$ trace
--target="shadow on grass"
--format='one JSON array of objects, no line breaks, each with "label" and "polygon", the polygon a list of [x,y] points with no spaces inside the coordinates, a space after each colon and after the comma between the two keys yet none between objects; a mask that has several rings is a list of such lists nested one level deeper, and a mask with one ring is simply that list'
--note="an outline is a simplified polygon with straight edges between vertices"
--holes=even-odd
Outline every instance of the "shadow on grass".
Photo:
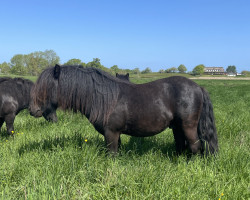
[{"label": "shadow on grass", "polygon": [[[93,147],[99,149],[101,154],[106,151],[105,144],[101,138],[99,137],[92,138],[92,139],[85,142],[85,137],[76,131],[72,136],[55,136],[44,139],[40,141],[36,141],[23,144],[18,150],[19,156],[27,152],[35,151],[39,150],[40,151],[57,151],[58,149],[63,150],[69,146],[73,147],[77,149],[81,149],[87,146]],[[175,144],[172,142],[166,142],[162,143],[155,140],[150,139],[150,137],[146,138],[130,137],[128,143],[122,144],[120,150],[121,154],[128,155],[132,154],[142,156],[148,153],[156,153],[160,151],[165,157],[169,157],[171,159],[177,156],[175,149]]]},{"label": "shadow on grass", "polygon": [[7,139],[15,137],[13,136],[15,135],[10,135],[7,131],[7,129],[3,128],[0,130],[0,138]]},{"label": "shadow on grass", "polygon": [[8,134],[6,130],[1,130],[0,132],[0,136],[1,138],[5,138],[5,139],[9,138],[10,135]]},{"label": "shadow on grass", "polygon": [[43,151],[56,151],[58,147],[59,148],[63,150],[65,148],[70,147],[68,146],[73,146],[74,148],[81,149],[85,146],[87,145],[90,146],[102,146],[102,142],[100,138],[97,138],[93,139],[90,141],[85,142],[85,137],[83,136],[79,133],[75,133],[71,136],[66,136],[62,135],[58,136],[50,137],[46,139],[44,139],[40,141],[36,141],[28,143],[23,144],[19,149],[18,152],[20,156],[26,152],[29,152],[38,150]]},{"label": "shadow on grass", "polygon": [[133,152],[138,155],[141,156],[142,156],[150,152],[155,153],[159,152],[159,151],[164,155],[171,158],[171,157],[175,156],[176,151],[175,150],[175,144],[171,142],[164,142],[164,143],[153,140],[149,137],[143,138],[145,137],[130,137],[129,142],[126,144],[122,145],[122,149],[127,153],[128,152]]}]

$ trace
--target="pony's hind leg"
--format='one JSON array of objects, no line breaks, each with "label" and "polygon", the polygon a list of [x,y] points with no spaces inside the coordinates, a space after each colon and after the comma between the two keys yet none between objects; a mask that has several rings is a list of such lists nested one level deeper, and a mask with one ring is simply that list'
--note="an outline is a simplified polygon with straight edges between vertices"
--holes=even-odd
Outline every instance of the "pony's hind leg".
[{"label": "pony's hind leg", "polygon": [[120,140],[120,133],[118,132],[114,132],[110,130],[106,130],[104,135],[105,139],[106,145],[110,153],[115,154],[116,154],[118,150],[118,146],[119,146],[121,141]]},{"label": "pony's hind leg", "polygon": [[177,126],[173,127],[173,132],[175,141],[176,151],[178,155],[181,154],[184,150],[185,152],[186,146],[186,141],[185,137],[184,132],[180,126]]}]

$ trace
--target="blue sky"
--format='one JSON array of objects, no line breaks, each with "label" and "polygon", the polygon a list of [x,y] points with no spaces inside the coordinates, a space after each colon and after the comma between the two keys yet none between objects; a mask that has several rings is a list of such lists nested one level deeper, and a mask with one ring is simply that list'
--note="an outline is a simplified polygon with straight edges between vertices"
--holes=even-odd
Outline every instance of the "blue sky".
[{"label": "blue sky", "polygon": [[16,54],[27,54],[35,51],[54,50],[61,59],[61,64],[73,58],[77,58],[86,63],[91,61],[95,58],[99,58],[104,66],[109,67],[116,65],[120,68],[133,69],[137,67],[142,70],[149,66],[154,72],[183,64],[191,71],[196,65],[201,64],[208,66],[220,66],[226,69],[228,65],[235,65],[238,71],[250,70],[250,1],[246,0],[153,0],[73,0],[67,1],[59,0],[21,0],[0,1],[0,63],[7,62]]}]

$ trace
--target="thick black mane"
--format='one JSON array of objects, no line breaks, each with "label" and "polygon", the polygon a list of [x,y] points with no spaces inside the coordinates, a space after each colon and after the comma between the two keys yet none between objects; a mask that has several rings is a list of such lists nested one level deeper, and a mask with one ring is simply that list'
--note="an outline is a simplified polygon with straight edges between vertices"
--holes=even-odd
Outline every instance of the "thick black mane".
[{"label": "thick black mane", "polygon": [[[119,92],[119,88],[116,79],[107,73],[106,73],[95,68],[81,68],[70,66],[63,66],[61,72],[59,79],[59,96],[58,101],[60,106],[64,109],[71,109],[74,111],[79,111],[87,116],[89,120],[93,123],[105,123],[111,111],[116,104]],[[69,98],[64,98],[65,96],[69,96]]]},{"label": "thick black mane", "polygon": [[[61,109],[66,110],[72,110],[75,112],[79,111],[85,115],[89,119],[91,123],[101,123],[106,124],[109,114],[117,103],[119,92],[119,79],[110,75],[107,73],[96,68],[84,68],[77,66],[66,65],[61,67],[60,75],[58,79],[58,92],[57,97],[58,101],[58,105]],[[54,73],[53,68],[48,68],[42,73],[37,82],[38,88],[36,88],[37,92],[41,91],[40,92],[40,98],[45,99],[50,97],[46,94],[50,94],[54,91],[47,91],[49,90],[53,90],[53,84],[47,80],[53,80],[46,77],[53,77]]]}]

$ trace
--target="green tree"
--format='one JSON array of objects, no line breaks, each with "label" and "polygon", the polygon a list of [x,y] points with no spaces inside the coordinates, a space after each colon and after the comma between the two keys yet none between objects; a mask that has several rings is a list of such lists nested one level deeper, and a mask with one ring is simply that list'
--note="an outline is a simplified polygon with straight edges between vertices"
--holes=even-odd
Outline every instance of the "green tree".
[{"label": "green tree", "polygon": [[75,59],[71,59],[69,60],[65,63],[63,64],[68,65],[82,65],[82,61],[79,59],[73,58]]},{"label": "green tree", "polygon": [[178,68],[178,71],[181,73],[186,73],[187,69],[185,66],[186,65],[181,64]]},{"label": "green tree", "polygon": [[165,72],[168,73],[175,73],[179,70],[175,67],[171,67],[173,68],[166,69]]},{"label": "green tree", "polygon": [[200,75],[204,73],[204,68],[206,67],[202,64],[198,65],[193,69],[193,74],[196,75]]},{"label": "green tree", "polygon": [[98,58],[93,58],[93,62],[97,64],[101,64],[100,59]]},{"label": "green tree", "polygon": [[170,68],[168,69],[167,70],[166,68],[165,73],[170,73]]},{"label": "green tree", "polygon": [[1,73],[6,74],[8,74],[10,71],[10,66],[6,63],[8,62],[3,62],[5,63],[0,64]]},{"label": "green tree", "polygon": [[139,68],[135,68],[132,70],[132,74],[140,74],[141,73]]},{"label": "green tree", "polygon": [[47,68],[49,66],[54,66],[59,63],[60,63],[60,58],[56,53],[54,50],[45,50],[44,52],[40,52],[42,56],[42,58],[44,58],[47,62],[47,66],[44,68]]},{"label": "green tree", "polygon": [[52,50],[45,50],[44,52],[42,51],[36,51],[31,53],[27,55],[26,60],[29,73],[30,74],[37,75],[37,73],[39,73],[43,70],[50,66],[54,66],[60,62],[60,59],[58,55]]},{"label": "green tree", "polygon": [[35,75],[36,76],[42,72],[42,70],[43,70],[49,66],[49,61],[45,59],[44,52],[40,51],[36,51],[36,52],[31,53],[27,55],[25,55],[25,65],[27,68],[27,74],[31,75]]},{"label": "green tree", "polygon": [[[131,74],[133,73],[133,70],[130,70],[130,69],[124,69],[122,70],[124,73],[130,73]],[[121,70],[121,69],[120,69]]]},{"label": "green tree", "polygon": [[140,73],[143,73],[141,74],[152,73],[152,70],[148,67]]},{"label": "green tree", "polygon": [[12,57],[10,65],[11,69],[10,70],[11,73],[21,75],[37,75],[42,72],[41,71],[50,66],[53,66],[61,61],[60,60],[59,56],[52,50],[45,50],[44,52],[42,51],[36,51],[26,55],[20,54],[18,54]]},{"label": "green tree", "polygon": [[24,75],[26,74],[25,61],[25,56],[22,54],[16,54],[18,55],[14,55],[11,59],[11,68],[10,72],[17,75]]},{"label": "green tree", "polygon": [[246,76],[250,76],[250,71],[245,71],[247,70],[241,72],[241,73]]},{"label": "green tree", "polygon": [[105,67],[102,65],[101,66],[100,59],[98,58],[93,58],[93,61],[86,64],[86,67],[91,67],[100,69],[105,71],[109,71],[109,69]]},{"label": "green tree", "polygon": [[228,66],[226,70],[228,73],[237,73],[236,68],[234,65],[230,65],[232,66]]},{"label": "green tree", "polygon": [[118,73],[120,70],[117,65],[113,65],[110,69],[113,73]]}]

